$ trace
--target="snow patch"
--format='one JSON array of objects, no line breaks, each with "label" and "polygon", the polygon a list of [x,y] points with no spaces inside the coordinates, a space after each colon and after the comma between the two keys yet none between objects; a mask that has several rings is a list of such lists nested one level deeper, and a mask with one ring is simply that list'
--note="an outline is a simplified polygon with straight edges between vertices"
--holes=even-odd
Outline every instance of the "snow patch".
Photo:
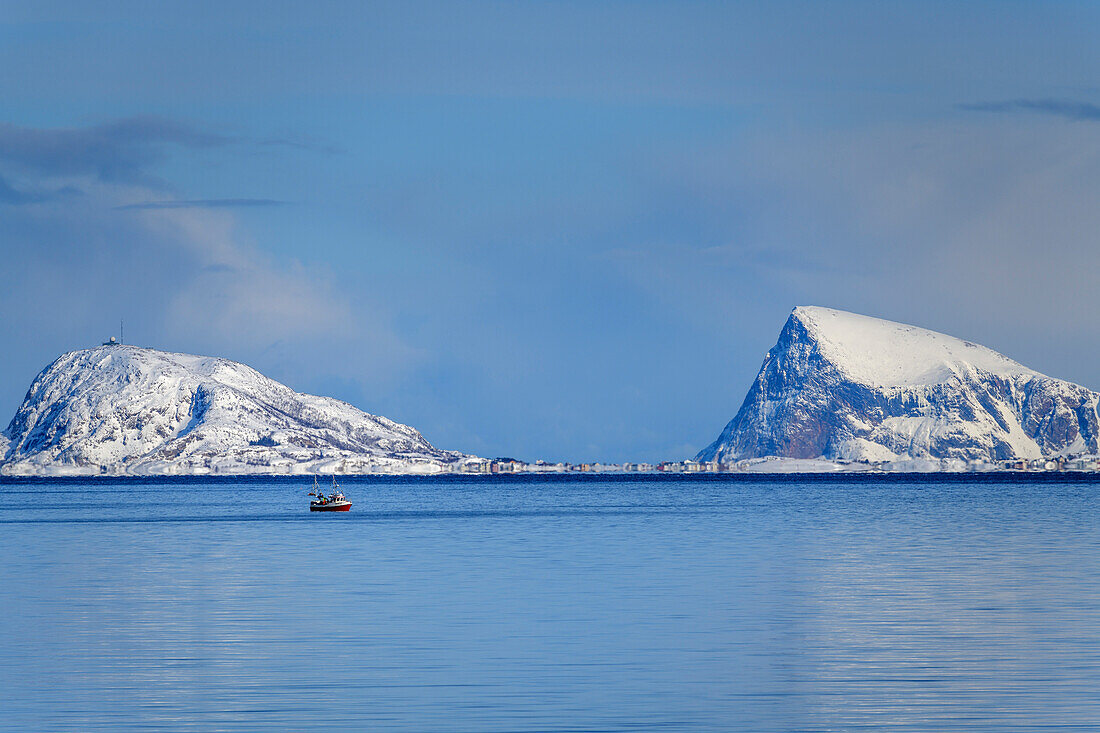
[{"label": "snow patch", "polygon": [[766,459],[746,462],[741,468],[744,472],[753,473],[831,473],[848,472],[854,470],[867,470],[866,466],[853,466],[822,459],[798,459],[775,457]]},{"label": "snow patch", "polygon": [[843,460],[854,461],[884,462],[897,460],[901,458],[887,447],[863,438],[855,438],[850,440],[840,441],[836,447],[836,458]]},{"label": "snow patch", "polygon": [[793,317],[801,321],[808,331],[815,336],[817,347],[823,355],[855,381],[875,387],[909,387],[945,383],[966,373],[969,367],[1004,376],[1041,376],[1037,373],[991,349],[947,335],[909,325],[822,307],[800,306],[794,310]]}]

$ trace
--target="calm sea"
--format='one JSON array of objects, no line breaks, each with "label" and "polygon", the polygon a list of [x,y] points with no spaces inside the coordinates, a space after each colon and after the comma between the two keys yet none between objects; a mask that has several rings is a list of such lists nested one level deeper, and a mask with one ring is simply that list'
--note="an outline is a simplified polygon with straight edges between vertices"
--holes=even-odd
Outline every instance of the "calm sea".
[{"label": "calm sea", "polygon": [[308,513],[305,479],[2,481],[0,496],[0,729],[16,731],[218,730],[543,731],[970,731],[1100,730],[1100,484],[1078,479],[945,478],[639,477],[344,479],[354,509],[346,515]]}]

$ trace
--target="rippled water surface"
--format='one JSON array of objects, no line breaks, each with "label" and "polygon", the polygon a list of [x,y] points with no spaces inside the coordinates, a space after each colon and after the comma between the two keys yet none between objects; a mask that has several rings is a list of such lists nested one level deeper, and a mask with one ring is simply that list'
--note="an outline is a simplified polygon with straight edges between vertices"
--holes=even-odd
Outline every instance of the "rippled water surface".
[{"label": "rippled water surface", "polygon": [[355,507],[346,515],[308,513],[305,480],[3,481],[0,488],[0,730],[229,730],[569,731],[1100,730],[1100,483],[974,479],[625,478],[477,479],[348,479],[342,483]]}]

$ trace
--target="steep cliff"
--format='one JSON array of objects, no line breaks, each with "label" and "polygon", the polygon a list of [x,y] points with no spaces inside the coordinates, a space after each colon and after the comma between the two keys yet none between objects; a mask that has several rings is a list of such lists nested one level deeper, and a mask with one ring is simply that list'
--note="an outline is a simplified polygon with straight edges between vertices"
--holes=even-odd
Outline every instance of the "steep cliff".
[{"label": "steep cliff", "polygon": [[715,442],[698,454],[698,459],[727,461],[766,456],[882,461],[903,458],[942,458],[990,461],[1098,452],[1097,393],[1075,384],[1042,375],[990,349],[946,335],[911,326],[825,308],[801,307],[794,309],[739,410]]}]

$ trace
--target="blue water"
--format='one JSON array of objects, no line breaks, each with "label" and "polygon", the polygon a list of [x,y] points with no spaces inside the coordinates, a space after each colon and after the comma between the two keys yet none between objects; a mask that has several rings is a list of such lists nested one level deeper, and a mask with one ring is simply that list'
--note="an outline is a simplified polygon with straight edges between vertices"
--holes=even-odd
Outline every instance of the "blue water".
[{"label": "blue water", "polygon": [[309,514],[302,480],[3,481],[0,496],[0,729],[18,731],[182,730],[607,731],[969,731],[1100,730],[1100,483],[1065,480],[960,479],[606,478],[345,479],[342,486],[355,505],[349,514]]}]

